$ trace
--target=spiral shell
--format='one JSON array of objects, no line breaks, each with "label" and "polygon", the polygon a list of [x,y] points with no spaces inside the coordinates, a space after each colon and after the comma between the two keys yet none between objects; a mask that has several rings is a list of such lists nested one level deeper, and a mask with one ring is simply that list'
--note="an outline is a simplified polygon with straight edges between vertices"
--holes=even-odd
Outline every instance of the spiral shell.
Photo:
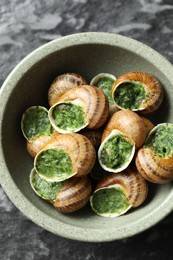
[{"label": "spiral shell", "polygon": [[[74,133],[72,134],[64,134],[66,135],[60,134],[62,135],[57,136],[56,140],[54,140],[50,142],[37,154],[35,158],[34,163],[35,168],[39,175],[49,181],[62,181],[73,176],[78,177],[84,176],[88,174],[94,166],[96,158],[96,153],[94,148],[91,142],[84,136],[79,134]],[[72,164],[72,173],[68,175],[56,177],[55,176],[51,177],[47,177],[44,173],[38,172],[37,168],[37,164],[41,154],[45,151],[49,150],[47,149],[61,149],[67,153],[71,160]],[[46,161],[45,163],[45,168],[46,166]]]},{"label": "spiral shell", "polygon": [[36,173],[34,169],[31,171],[30,178],[30,183],[33,190],[37,195],[43,199],[48,201],[49,202],[57,209],[61,212],[66,213],[70,213],[82,208],[83,208],[89,199],[91,192],[91,184],[88,177],[74,178],[69,179],[62,182],[49,182],[43,179]]},{"label": "spiral shell", "polygon": [[58,193],[56,198],[53,202],[53,206],[61,212],[64,213],[70,213],[75,211],[84,207],[88,201],[91,194],[91,188],[92,190],[91,184],[87,176],[85,176],[81,178],[72,178],[64,182],[63,187],[59,193]]},{"label": "spiral shell", "polygon": [[[124,194],[127,201],[128,202],[125,208],[118,212],[114,212],[110,213],[110,212],[101,213],[97,212],[96,207],[94,209],[93,200],[93,194],[90,199],[90,203],[93,210],[98,214],[105,217],[116,217],[125,213],[132,207],[134,208],[140,206],[145,200],[147,196],[148,192],[148,187],[147,183],[144,178],[140,175],[136,169],[136,168],[129,167],[127,169],[120,173],[115,174],[111,173],[107,175],[104,176],[98,183],[95,190],[94,194],[101,190],[102,189],[106,189],[104,190],[111,188],[120,189],[123,193]],[[106,202],[106,197],[104,199]],[[116,206],[115,204],[112,205]]]},{"label": "spiral shell", "polygon": [[134,141],[137,149],[140,147],[141,147],[145,140],[148,132],[146,125],[143,120],[139,115],[132,111],[128,110],[120,110],[113,115],[107,124],[107,126],[106,126],[102,136],[102,142],[104,141],[106,137],[110,134],[112,130],[116,129],[120,131],[126,135]]},{"label": "spiral shell", "polygon": [[151,148],[145,147],[147,148],[142,148],[138,151],[136,159],[136,166],[140,174],[147,180],[154,183],[163,184],[169,182],[173,180],[173,158],[162,158],[158,156],[154,153]]},{"label": "spiral shell", "polygon": [[[87,128],[92,129],[96,129],[103,125],[105,122],[109,114],[109,108],[108,101],[105,95],[101,90],[96,87],[94,87],[87,85],[83,85],[82,87],[78,88],[74,88],[65,93],[64,95],[59,98],[57,104],[59,103],[66,102],[78,102],[84,108],[85,114],[85,118],[87,123]],[[50,108],[49,112],[49,116],[51,123],[52,121],[52,108]]]},{"label": "spiral shell", "polygon": [[67,73],[57,76],[51,85],[48,91],[48,101],[50,106],[54,105],[61,96],[69,90],[75,87],[79,87],[87,84],[85,80],[79,74],[71,73]]},{"label": "spiral shell", "polygon": [[[161,86],[158,80],[150,74],[145,72],[128,72],[117,78],[117,79],[114,84],[112,90],[112,95],[115,101],[115,97],[117,97],[117,91],[120,87],[121,89],[121,84],[126,83],[130,83],[137,84],[139,83],[143,85],[145,93],[145,98],[142,100],[137,108],[131,109],[134,111],[138,111],[143,114],[149,113],[154,111],[158,109],[158,108],[162,102],[163,98],[163,91]],[[117,101],[116,104],[120,109],[124,109],[125,108],[117,104]],[[134,96],[132,101],[135,100]]]},{"label": "spiral shell", "polygon": [[[153,128],[151,132],[149,134],[146,140],[145,144],[138,152],[136,158],[136,166],[140,174],[147,180],[154,183],[158,183],[160,184],[170,182],[173,178],[173,147],[172,143],[173,137],[173,124],[167,123],[162,123]],[[167,127],[171,129],[172,127],[172,130],[166,134],[162,130],[162,129],[166,129]],[[161,132],[158,132],[160,128]],[[156,147],[159,145],[159,148]]]},{"label": "spiral shell", "polygon": [[148,192],[148,186],[146,181],[139,173],[135,167],[128,167],[128,168],[121,172],[122,173],[112,174],[114,173],[105,176],[104,178],[99,181],[96,187],[96,189],[98,189],[112,185],[117,184],[121,185],[123,188],[127,198],[129,202],[134,208],[140,206],[145,200],[147,196]]}]

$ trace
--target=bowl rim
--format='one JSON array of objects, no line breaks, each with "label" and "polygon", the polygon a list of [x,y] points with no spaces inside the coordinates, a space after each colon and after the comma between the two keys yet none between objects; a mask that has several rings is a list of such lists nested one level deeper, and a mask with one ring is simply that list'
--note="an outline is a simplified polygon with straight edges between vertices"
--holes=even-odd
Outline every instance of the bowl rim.
[{"label": "bowl rim", "polygon": [[167,197],[165,201],[159,205],[156,209],[141,218],[122,226],[108,229],[88,228],[84,229],[83,227],[74,226],[60,221],[51,217],[45,213],[44,213],[31,203],[19,189],[12,178],[6,164],[2,146],[2,123],[7,101],[9,96],[22,76],[29,69],[36,63],[46,56],[58,51],[75,45],[98,44],[108,45],[123,48],[145,59],[159,69],[162,65],[162,74],[171,82],[172,80],[171,75],[173,75],[173,66],[166,58],[150,47],[134,39],[124,36],[118,34],[102,32],[86,32],[84,33],[80,33],[64,36],[49,42],[36,49],[26,56],[12,71],[4,82],[0,90],[0,119],[1,117],[0,128],[1,143],[0,152],[0,166],[1,170],[0,175],[0,182],[4,191],[16,207],[31,220],[39,226],[57,235],[70,239],[88,242],[105,242],[130,237],[147,229],[156,224],[172,211],[173,207],[173,189]]}]

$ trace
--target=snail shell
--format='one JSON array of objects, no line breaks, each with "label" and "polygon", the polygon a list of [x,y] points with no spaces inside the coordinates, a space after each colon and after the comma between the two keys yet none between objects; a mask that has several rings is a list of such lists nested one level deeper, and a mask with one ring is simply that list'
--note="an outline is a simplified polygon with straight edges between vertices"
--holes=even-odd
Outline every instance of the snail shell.
[{"label": "snail shell", "polygon": [[50,135],[52,130],[52,127],[49,120],[48,115],[48,111],[45,107],[41,106],[33,106],[31,107],[30,107],[23,113],[21,121],[21,129],[24,136],[28,141],[32,141],[42,135]]},{"label": "snail shell", "polygon": [[[145,95],[144,99],[141,100],[138,107],[134,108],[130,110],[136,111],[140,111],[140,113],[144,114],[152,112],[158,109],[158,108],[162,102],[163,98],[163,91],[161,86],[158,80],[150,74],[145,72],[128,72],[119,77],[115,82],[112,89],[112,93],[113,99],[114,99],[116,104],[120,109],[124,109],[126,108],[130,109],[129,107],[123,107],[119,104],[120,105],[117,104],[116,99],[118,94],[117,90],[121,88],[121,85],[125,83],[138,84],[142,84],[144,88]],[[132,102],[136,100],[133,95],[133,97],[131,100]],[[130,84],[129,88],[133,87]]]},{"label": "snail shell", "polygon": [[[109,103],[110,114],[112,114],[118,110],[117,106],[115,104],[113,99],[112,98],[112,86],[116,79],[116,78],[113,74],[107,73],[99,73],[91,80],[90,84],[91,86],[95,86],[99,88],[104,92],[108,99]],[[107,82],[106,87],[104,82],[101,81],[106,80],[107,80]]]},{"label": "snail shell", "polygon": [[92,188],[89,180],[87,176],[83,176],[85,177],[77,178],[72,178],[68,180],[65,181],[62,190],[58,193],[56,198],[53,202],[53,206],[63,213],[70,213],[75,211],[84,207],[88,201],[90,197]]},{"label": "snail shell", "polygon": [[56,131],[52,131],[54,132],[50,135],[42,135],[31,141],[27,141],[27,144],[26,145],[28,153],[34,158],[45,146],[47,144],[51,141],[55,139],[56,139],[57,136],[61,134]]},{"label": "snail shell", "polygon": [[37,195],[51,203],[58,210],[63,213],[70,213],[82,208],[83,208],[88,201],[91,194],[91,184],[88,177],[74,178],[69,179],[62,182],[49,182],[43,179],[36,173],[34,169],[31,171],[30,178],[30,183],[32,188]]},{"label": "snail shell", "polygon": [[110,134],[112,130],[116,129],[120,131],[126,135],[134,141],[137,149],[142,146],[146,138],[148,131],[146,127],[146,124],[140,116],[134,112],[129,110],[120,110],[113,115],[107,124],[107,126],[106,126],[102,136],[102,142],[104,141],[106,137]]},{"label": "snail shell", "polygon": [[[135,145],[134,141],[118,130],[115,129],[111,131],[111,132],[104,140],[101,144],[101,145],[98,151],[98,159],[100,164],[103,169],[109,172],[113,172],[115,173],[123,171],[124,169],[128,167],[134,156],[135,152]],[[126,154],[126,155],[123,154],[127,153]]]},{"label": "snail shell", "polygon": [[[74,133],[72,134],[68,134],[64,135],[62,134],[56,137],[56,140],[54,140],[48,143],[36,156],[34,160],[34,165],[35,169],[41,177],[49,181],[58,181],[56,182],[62,181],[73,176],[77,177],[81,177],[86,175],[90,172],[93,167],[95,163],[96,157],[96,153],[94,148],[91,142],[84,136],[79,134]],[[70,174],[62,174],[60,173],[51,177],[49,176],[44,172],[39,172],[38,169],[38,163],[40,159],[40,158],[44,153],[46,151],[50,149],[64,150],[63,151],[70,157],[72,168],[72,170]],[[46,169],[46,160],[42,161]]]},{"label": "snail shell", "polygon": [[71,73],[67,73],[57,76],[51,85],[48,91],[48,101],[50,106],[54,105],[61,96],[69,90],[75,87],[79,87],[87,84],[85,80],[79,74]]},{"label": "snail shell", "polygon": [[[140,206],[145,200],[147,196],[148,192],[148,186],[146,180],[140,175],[136,169],[137,168],[128,167],[128,168],[121,172],[116,174],[112,173],[105,175],[98,183],[95,191],[90,199],[90,203],[93,210],[98,214],[102,216],[109,217],[115,217],[123,214],[129,210],[132,206],[134,208]],[[109,189],[107,188],[112,188],[119,189],[122,191],[125,196],[127,205],[122,210],[118,212],[115,209],[115,211],[111,213],[107,212],[99,214],[93,204],[93,195],[102,189]],[[106,202],[106,197],[104,199]]]},{"label": "snail shell", "polygon": [[109,114],[109,108],[108,101],[104,93],[98,88],[87,85],[83,85],[82,87],[78,88],[74,88],[65,93],[64,95],[59,98],[57,103],[52,107],[49,110],[49,118],[54,127],[57,131],[61,131],[56,126],[54,122],[53,113],[54,107],[60,103],[65,102],[76,102],[81,105],[80,106],[84,108],[85,116],[85,122],[86,122],[83,126],[84,128],[87,124],[87,128],[92,129],[96,129],[102,126],[105,122]]},{"label": "snail shell", "polygon": [[[173,140],[173,124],[165,123],[158,125],[152,129],[147,138],[145,144],[138,152],[136,158],[136,166],[140,174],[147,180],[151,182],[161,184],[169,182],[173,180],[173,145],[172,145],[171,140]],[[169,155],[164,155],[163,157],[154,150],[157,149],[157,140],[152,146],[150,143],[152,140],[153,136],[156,132],[158,138],[159,134],[158,130],[162,128],[160,127],[168,127],[172,128],[172,134],[171,136],[171,132],[166,136],[163,132],[163,138],[161,138],[161,146],[159,149],[160,153],[165,150],[165,153],[168,148],[168,142],[170,147],[171,145],[172,150],[171,150]]]}]

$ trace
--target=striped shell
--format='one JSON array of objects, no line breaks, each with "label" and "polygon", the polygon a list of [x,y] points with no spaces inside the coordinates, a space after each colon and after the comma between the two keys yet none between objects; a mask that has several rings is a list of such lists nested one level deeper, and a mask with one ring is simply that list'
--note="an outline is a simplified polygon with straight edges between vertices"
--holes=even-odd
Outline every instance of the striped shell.
[{"label": "striped shell", "polygon": [[86,122],[88,122],[87,128],[91,129],[95,129],[98,128],[104,124],[109,114],[109,106],[108,101],[105,95],[99,88],[90,86],[88,85],[83,85],[82,87],[78,88],[74,88],[65,93],[63,96],[58,99],[57,103],[67,101],[72,101],[77,100],[84,107],[85,112]]},{"label": "striped shell", "polygon": [[27,144],[26,145],[28,153],[34,158],[38,153],[39,152],[43,149],[45,145],[49,143],[51,141],[55,139],[56,139],[57,136],[60,135],[57,131],[55,131],[50,135],[42,135],[32,141],[27,141]]},{"label": "striped shell", "polygon": [[[114,84],[112,88],[112,93],[113,99],[116,94],[117,87],[121,85],[119,84],[131,82],[132,81],[139,82],[144,84],[145,91],[147,96],[146,100],[142,101],[138,109],[134,109],[134,111],[140,111],[140,113],[144,114],[152,112],[158,109],[158,108],[161,104],[163,99],[163,91],[161,86],[158,80],[150,74],[145,72],[128,72],[118,77]],[[121,107],[116,104],[120,109],[125,109]]]},{"label": "striped shell", "polygon": [[51,106],[56,103],[59,98],[65,93],[69,90],[75,87],[79,87],[87,84],[85,80],[78,74],[72,73],[67,73],[57,76],[51,85],[48,91],[48,101],[50,106]]},{"label": "striped shell", "polygon": [[145,124],[140,116],[134,112],[129,110],[120,110],[113,115],[107,124],[107,125],[104,130],[102,137],[102,142],[104,141],[106,137],[110,134],[112,130],[116,129],[120,131],[126,135],[134,141],[137,149],[140,147],[141,147],[145,140],[148,132]]},{"label": "striped shell", "polygon": [[97,190],[101,188],[106,187],[117,184],[121,185],[128,200],[132,207],[137,207],[141,205],[145,200],[147,196],[148,192],[148,188],[147,183],[144,178],[140,175],[136,169],[131,167],[132,168],[128,167],[128,168],[120,173],[115,174],[113,173],[108,174],[99,181],[96,187],[96,191]]},{"label": "striped shell", "polygon": [[154,183],[163,184],[169,182],[173,180],[173,158],[164,158],[157,156],[151,148],[147,147],[143,147],[138,151],[136,159],[136,166],[140,174],[147,180]]},{"label": "striped shell", "polygon": [[154,128],[154,124],[148,119],[144,117],[141,117],[141,118],[143,121],[145,125],[147,134],[148,135],[150,131]]},{"label": "striped shell", "polygon": [[[62,134],[56,137],[56,139],[50,142],[46,145],[45,145],[43,150],[41,151],[51,148],[58,148],[62,149],[67,152],[70,157],[72,161],[72,171],[74,176],[75,174],[75,177],[80,177],[88,174],[94,166],[96,158],[96,153],[94,148],[91,142],[84,136],[79,134],[73,133],[71,134]],[[38,153],[35,158],[34,165],[36,165]],[[55,180],[58,181],[60,180]]]},{"label": "striped shell", "polygon": [[70,213],[75,211],[84,207],[88,201],[91,194],[91,190],[92,190],[91,184],[87,176],[80,178],[72,178],[65,181],[64,182],[63,186],[59,193],[57,195],[56,199],[52,202],[53,206],[61,212],[64,213]]}]

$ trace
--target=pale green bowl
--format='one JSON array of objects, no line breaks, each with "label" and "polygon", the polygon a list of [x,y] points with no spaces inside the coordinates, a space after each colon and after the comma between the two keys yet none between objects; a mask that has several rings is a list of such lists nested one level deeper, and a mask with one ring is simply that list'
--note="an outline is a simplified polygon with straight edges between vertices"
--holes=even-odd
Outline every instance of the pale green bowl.
[{"label": "pale green bowl", "polygon": [[25,142],[20,129],[20,123],[22,112],[29,107],[33,105],[47,105],[47,92],[50,84],[55,77],[59,74],[67,72],[75,72],[80,74],[89,81],[97,74],[101,72],[107,72],[118,76],[125,72],[132,71],[143,71],[151,73],[158,78],[164,87],[165,95],[163,103],[159,110],[152,115],[153,123],[166,122],[173,122],[173,67],[167,60],[155,51],[143,44],[132,39],[119,35],[104,33],[84,33],[67,36],[53,41],[37,49],[30,54],[15,67],[4,83],[1,89],[0,104],[1,130],[0,169],[0,180],[3,188],[13,203],[29,218],[34,222],[44,228],[52,232],[61,236],[73,239],[85,241],[109,241],[128,237],[136,234],[150,227],[155,224],[167,215],[173,208],[173,187],[172,183],[165,185],[151,185],[149,195],[145,204],[138,208],[130,211],[123,216],[114,219],[99,217],[92,212],[89,206],[75,213],[66,215],[60,213],[50,205],[35,195],[30,186],[29,181],[29,174],[33,165],[33,161],[26,151]]}]

